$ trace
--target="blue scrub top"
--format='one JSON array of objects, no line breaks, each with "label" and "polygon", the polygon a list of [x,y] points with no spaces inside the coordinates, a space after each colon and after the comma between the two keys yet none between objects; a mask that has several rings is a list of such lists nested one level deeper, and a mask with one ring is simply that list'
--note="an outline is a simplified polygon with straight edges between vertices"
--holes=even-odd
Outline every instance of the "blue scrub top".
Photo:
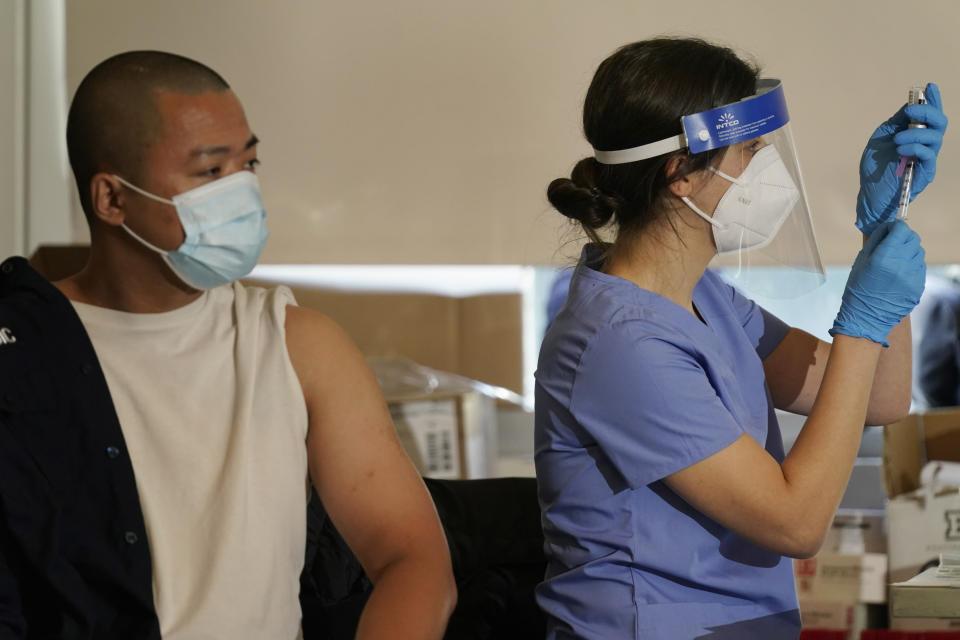
[{"label": "blue scrub top", "polygon": [[598,246],[587,246],[572,279],[568,300],[550,327],[542,345],[537,373],[535,456],[548,568],[536,595],[548,618],[548,638],[620,639],[625,638],[677,640],[700,638],[745,640],[798,637],[800,621],[791,560],[752,543],[696,511],[666,486],[662,479],[725,448],[746,432],[780,462],[784,458],[783,444],[761,362],[781,341],[790,328],[707,270],[693,291],[693,302],[704,322],[672,301],[589,266],[601,256]]}]

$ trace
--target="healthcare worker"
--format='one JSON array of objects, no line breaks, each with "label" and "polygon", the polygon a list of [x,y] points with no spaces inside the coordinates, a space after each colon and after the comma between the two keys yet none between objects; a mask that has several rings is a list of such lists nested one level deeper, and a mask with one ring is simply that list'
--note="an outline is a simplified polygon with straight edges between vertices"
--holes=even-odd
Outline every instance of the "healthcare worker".
[{"label": "healthcare worker", "polygon": [[[928,85],[929,104],[903,108],[876,131],[863,154],[856,220],[865,242],[853,265],[829,344],[783,323],[706,269],[718,254],[732,260],[738,279],[764,265],[781,264],[787,292],[805,291],[824,278],[791,135],[782,84],[763,78],[730,50],[695,39],[655,39],[627,45],[607,58],[596,72],[584,104],[584,129],[595,154],[577,163],[570,178],[555,179],[548,188],[548,199],[561,213],[579,222],[594,242],[586,246],[571,282],[568,300],[551,325],[541,348],[536,387],[536,463],[548,568],[536,598],[548,617],[548,637],[604,639],[795,638],[801,628],[790,558],[816,554],[849,478],[864,426],[896,420],[908,411],[910,396],[910,313],[924,289],[924,253],[917,235],[895,216],[899,155],[917,157],[914,195],[931,182],[946,123],[936,85]],[[789,455],[784,455],[775,407],[810,416]],[[906,129],[910,118],[926,124],[926,129]],[[612,244],[598,242],[608,226]]]}]

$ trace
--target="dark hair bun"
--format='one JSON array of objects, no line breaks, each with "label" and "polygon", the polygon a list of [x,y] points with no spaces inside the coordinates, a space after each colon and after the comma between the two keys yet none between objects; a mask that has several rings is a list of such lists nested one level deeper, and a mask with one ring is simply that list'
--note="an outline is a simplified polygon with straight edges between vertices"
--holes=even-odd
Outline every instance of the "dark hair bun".
[{"label": "dark hair bun", "polygon": [[573,170],[571,178],[557,178],[548,185],[547,194],[549,202],[564,216],[578,221],[589,229],[598,229],[608,224],[613,216],[622,204],[619,198],[603,193],[595,186],[594,173],[596,160],[591,157],[580,161]]}]

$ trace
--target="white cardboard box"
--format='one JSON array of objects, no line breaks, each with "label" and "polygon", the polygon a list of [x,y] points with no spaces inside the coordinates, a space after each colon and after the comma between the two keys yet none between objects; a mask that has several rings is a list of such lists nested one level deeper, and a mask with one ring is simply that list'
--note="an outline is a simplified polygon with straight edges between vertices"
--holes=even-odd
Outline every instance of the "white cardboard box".
[{"label": "white cardboard box", "polygon": [[886,602],[887,578],[887,556],[882,553],[844,554],[821,552],[815,558],[794,561],[794,571],[799,599],[820,602],[834,602],[846,604],[865,603],[881,604]]},{"label": "white cardboard box", "polygon": [[853,625],[855,614],[855,605],[850,603],[813,600],[800,598],[800,610],[803,628],[816,629],[826,629],[843,630],[850,629]]},{"label": "white cardboard box", "polygon": [[495,400],[478,392],[450,392],[388,399],[388,405],[401,442],[408,455],[421,474],[427,477],[446,479],[475,479],[495,476],[497,457],[497,425]]},{"label": "white cardboard box", "polygon": [[960,629],[960,579],[939,577],[934,566],[907,581],[893,584],[890,589],[890,606],[891,628],[902,630],[953,630]]},{"label": "white cardboard box", "polygon": [[960,495],[956,488],[944,488],[935,493],[920,488],[920,471],[926,462],[932,460],[960,461],[960,409],[950,408],[912,415],[884,428],[884,478],[889,500],[887,507],[890,581],[898,583],[907,580],[929,565],[935,565],[942,551],[960,551]]},{"label": "white cardboard box", "polygon": [[819,554],[813,558],[794,561],[794,570],[803,628],[845,631],[848,640],[859,640],[861,630],[883,626],[886,621],[885,609],[881,603],[886,602],[886,539],[883,513],[855,510],[842,510],[836,515]]},{"label": "white cardboard box", "polygon": [[886,603],[887,571],[885,516],[883,512],[867,510],[839,510],[835,516],[818,555],[813,558],[794,561],[794,573],[799,598],[815,602],[833,602],[847,604],[858,603]]},{"label": "white cardboard box", "polygon": [[960,578],[939,576],[937,567],[932,567],[907,581],[891,584],[890,616],[899,617],[928,618],[960,618]]},{"label": "white cardboard box", "polygon": [[960,551],[960,494],[954,487],[935,494],[919,490],[898,496],[890,500],[887,509],[889,522],[891,581],[901,581],[909,579],[924,567],[936,563],[940,553],[946,551]]},{"label": "white cardboard box", "polygon": [[821,553],[857,554],[868,553],[875,553],[886,554],[887,547],[886,514],[884,510],[866,509],[839,509],[835,515],[821,548]]}]

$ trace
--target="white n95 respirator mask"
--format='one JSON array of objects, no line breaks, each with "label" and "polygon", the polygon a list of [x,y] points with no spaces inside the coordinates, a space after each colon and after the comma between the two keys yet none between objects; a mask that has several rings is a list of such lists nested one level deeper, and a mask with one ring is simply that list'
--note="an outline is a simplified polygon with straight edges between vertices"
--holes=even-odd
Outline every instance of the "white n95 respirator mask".
[{"label": "white n95 respirator mask", "polygon": [[160,254],[173,272],[188,285],[197,289],[210,289],[236,280],[249,274],[256,264],[269,234],[257,176],[249,171],[239,171],[228,176],[166,199],[142,190],[119,176],[114,175],[121,183],[144,196],[175,207],[186,237],[183,243],[177,250],[169,251],[158,248],[137,235],[124,224],[122,226],[131,236],[150,249]]},{"label": "white n95 respirator mask", "polygon": [[712,217],[705,214],[686,197],[681,198],[688,207],[712,225],[718,256],[766,246],[774,237],[797,203],[800,194],[776,148],[770,144],[756,152],[740,176],[736,179],[712,167],[712,171],[732,184],[720,199]]}]

